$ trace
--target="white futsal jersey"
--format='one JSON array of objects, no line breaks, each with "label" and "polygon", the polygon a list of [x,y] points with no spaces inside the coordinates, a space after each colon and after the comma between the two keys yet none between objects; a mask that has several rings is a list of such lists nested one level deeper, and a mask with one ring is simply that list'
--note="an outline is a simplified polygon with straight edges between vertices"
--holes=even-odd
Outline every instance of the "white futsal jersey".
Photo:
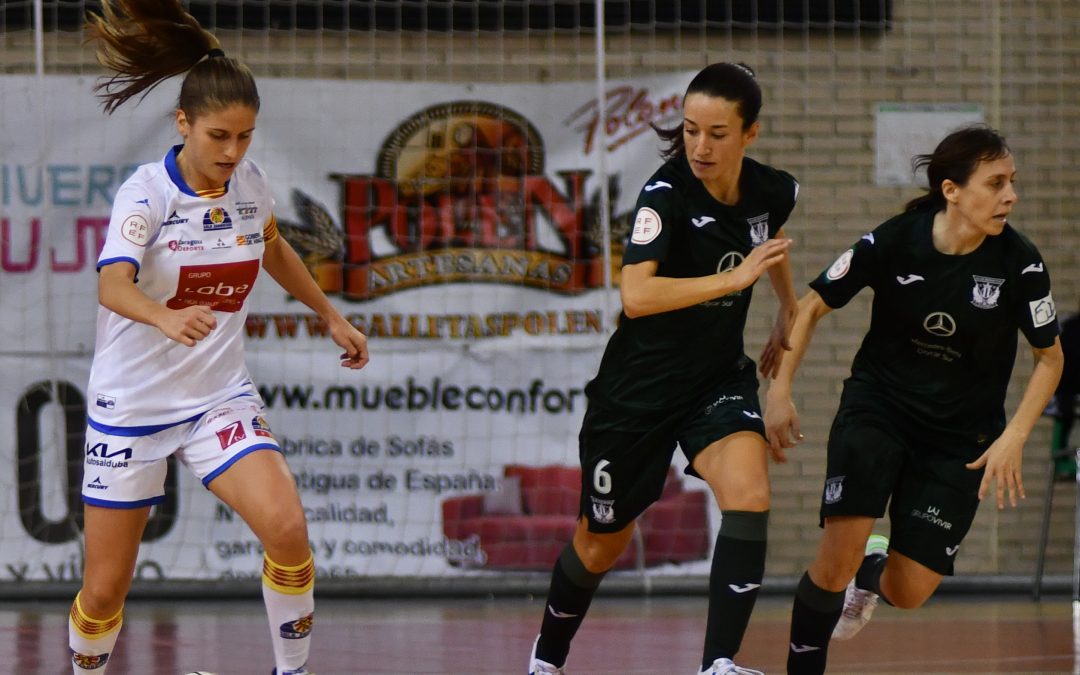
[{"label": "white futsal jersey", "polygon": [[120,187],[114,202],[107,237],[96,268],[123,261],[136,265],[136,285],[148,297],[173,309],[200,304],[212,308],[218,326],[192,348],[168,339],[156,328],[123,317],[100,305],[98,309],[95,352],[88,388],[90,426],[102,432],[125,436],[143,436],[195,418],[224,402],[241,395],[258,396],[245,365],[243,344],[247,307],[245,302],[259,274],[265,243],[278,236],[266,177],[252,161],[242,160],[224,190],[196,193],[184,182],[175,160],[182,146],[173,147],[161,162],[143,165]]}]

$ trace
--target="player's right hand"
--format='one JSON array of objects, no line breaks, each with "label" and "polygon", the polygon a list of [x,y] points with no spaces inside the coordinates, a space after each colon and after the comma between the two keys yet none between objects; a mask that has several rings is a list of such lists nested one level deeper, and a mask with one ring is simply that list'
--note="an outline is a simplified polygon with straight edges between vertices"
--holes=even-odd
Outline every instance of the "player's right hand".
[{"label": "player's right hand", "polygon": [[795,447],[803,438],[801,431],[799,416],[790,396],[768,395],[764,418],[765,429],[771,455],[774,462],[779,463],[787,463],[786,449]]},{"label": "player's right hand", "polygon": [[209,307],[198,305],[194,305],[177,310],[167,309],[156,324],[160,331],[170,339],[189,347],[195,346],[197,342],[208,336],[216,327],[216,318]]},{"label": "player's right hand", "polygon": [[743,261],[731,271],[740,279],[740,289],[748,287],[754,283],[758,278],[770,268],[784,260],[792,243],[791,239],[769,239],[764,243],[753,248]]}]

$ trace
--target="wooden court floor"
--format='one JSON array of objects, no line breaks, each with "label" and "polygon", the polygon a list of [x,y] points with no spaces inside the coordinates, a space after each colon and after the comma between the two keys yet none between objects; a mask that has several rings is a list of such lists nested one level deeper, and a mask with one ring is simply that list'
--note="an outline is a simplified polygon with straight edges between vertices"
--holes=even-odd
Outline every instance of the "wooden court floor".
[{"label": "wooden court floor", "polygon": [[[318,599],[311,666],[318,675],[402,675],[420,673],[463,675],[523,674],[541,613],[542,598],[522,597],[490,599]],[[1078,644],[1071,600],[1065,596],[1045,596],[1038,604],[1023,596],[988,597],[960,595],[936,597],[925,607],[911,612],[880,606],[870,624],[853,640],[831,646],[830,673],[1078,673]],[[202,669],[224,675],[267,675],[271,668],[268,632],[260,603],[253,600],[213,601],[168,601],[132,600],[128,606],[122,635],[107,675],[176,675]],[[704,623],[705,602],[699,597],[598,597],[574,644],[568,664],[568,675],[693,675],[697,669]],[[0,673],[69,675],[66,653],[66,603],[5,601],[0,607]],[[740,664],[773,673],[784,673],[790,598],[778,595],[761,597],[739,657]]]}]

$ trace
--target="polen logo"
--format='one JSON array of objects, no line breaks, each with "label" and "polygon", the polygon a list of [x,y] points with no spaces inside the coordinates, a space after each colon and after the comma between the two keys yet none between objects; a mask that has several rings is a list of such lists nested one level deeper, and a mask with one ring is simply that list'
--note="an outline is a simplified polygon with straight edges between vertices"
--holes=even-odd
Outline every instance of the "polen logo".
[{"label": "polen logo", "polygon": [[355,300],[366,300],[407,289],[445,283],[493,283],[532,287],[562,294],[573,294],[603,285],[602,249],[589,237],[590,214],[597,208],[585,191],[590,168],[558,170],[560,185],[545,175],[545,151],[540,133],[525,117],[506,107],[488,102],[459,101],[435,105],[411,114],[385,139],[376,159],[376,175],[333,175],[342,188],[342,232],[335,227],[328,213],[296,190],[293,196],[308,222],[298,226],[279,222],[280,231],[306,260],[321,288]]}]

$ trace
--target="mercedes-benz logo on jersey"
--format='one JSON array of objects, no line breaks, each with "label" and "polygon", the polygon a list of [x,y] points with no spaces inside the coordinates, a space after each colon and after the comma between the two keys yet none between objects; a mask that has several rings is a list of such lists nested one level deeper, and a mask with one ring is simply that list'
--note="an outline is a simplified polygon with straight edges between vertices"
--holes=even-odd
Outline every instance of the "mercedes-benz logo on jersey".
[{"label": "mercedes-benz logo on jersey", "polygon": [[953,335],[956,329],[956,324],[954,319],[948,314],[944,312],[933,312],[926,317],[923,323],[924,329],[930,334],[941,337],[947,337]]},{"label": "mercedes-benz logo on jersey", "polygon": [[720,273],[732,270],[740,264],[744,260],[744,256],[737,251],[730,251],[721,257],[717,267],[717,272]]}]

